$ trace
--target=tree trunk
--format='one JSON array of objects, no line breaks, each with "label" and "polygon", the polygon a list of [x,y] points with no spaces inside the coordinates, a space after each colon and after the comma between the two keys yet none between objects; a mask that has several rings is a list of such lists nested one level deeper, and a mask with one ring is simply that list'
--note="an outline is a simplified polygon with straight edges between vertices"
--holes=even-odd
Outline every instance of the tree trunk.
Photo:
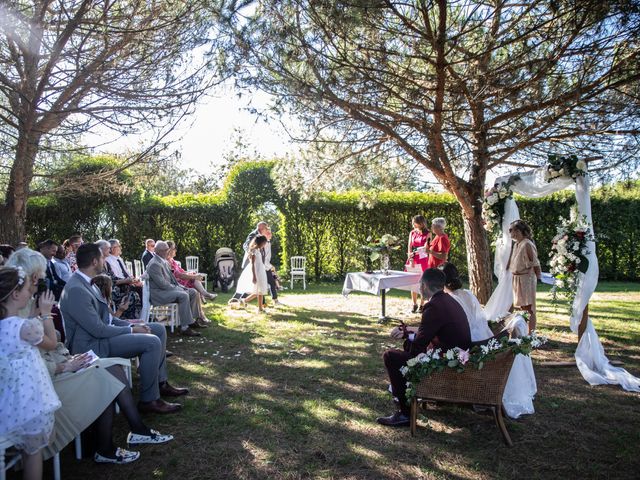
[{"label": "tree trunk", "polygon": [[29,187],[32,179],[35,160],[38,150],[40,135],[29,135],[30,132],[21,132],[18,137],[15,159],[12,166],[5,196],[5,204],[0,207],[0,241],[15,245],[19,242],[26,240],[26,226],[27,204],[29,196]]},{"label": "tree trunk", "polygon": [[17,212],[12,206],[2,205],[0,207],[0,243],[7,243],[15,246],[18,242],[25,241],[26,235],[26,229],[25,225],[26,221],[26,209],[21,213]]},{"label": "tree trunk", "polygon": [[492,292],[492,278],[491,255],[488,238],[484,229],[483,221],[481,216],[478,212],[470,219],[463,211],[463,219],[466,245],[467,249],[467,258],[470,287],[471,291],[475,294],[481,304],[485,304],[488,300]]}]

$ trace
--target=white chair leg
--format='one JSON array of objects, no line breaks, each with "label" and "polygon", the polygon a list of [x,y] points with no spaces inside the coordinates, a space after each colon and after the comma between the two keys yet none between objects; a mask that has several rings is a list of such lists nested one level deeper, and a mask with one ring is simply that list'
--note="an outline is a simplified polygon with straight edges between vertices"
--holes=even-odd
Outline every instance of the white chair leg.
[{"label": "white chair leg", "polygon": [[53,460],[54,480],[60,480],[61,478],[60,465],[60,460],[59,453],[56,453],[53,458]]},{"label": "white chair leg", "polygon": [[75,455],[77,460],[81,460],[82,458],[82,451],[81,436],[79,433],[79,435],[75,437],[74,446],[75,444]]}]

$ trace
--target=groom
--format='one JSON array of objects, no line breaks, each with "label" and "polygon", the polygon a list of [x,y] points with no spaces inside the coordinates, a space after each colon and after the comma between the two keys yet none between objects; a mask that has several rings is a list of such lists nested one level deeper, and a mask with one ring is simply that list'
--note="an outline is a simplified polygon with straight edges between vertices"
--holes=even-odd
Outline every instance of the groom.
[{"label": "groom", "polygon": [[399,401],[399,411],[387,417],[378,417],[377,422],[386,426],[409,426],[409,420],[410,408],[407,404],[406,391],[406,381],[400,370],[406,364],[408,360],[427,350],[432,342],[444,352],[455,347],[466,349],[471,346],[471,337],[469,325],[464,311],[458,302],[452,297],[443,291],[446,279],[445,275],[440,269],[430,268],[423,273],[421,280],[421,294],[428,301],[424,306],[421,323],[416,333],[397,327],[392,331],[392,336],[406,339],[407,351],[392,349],[385,351],[382,357],[391,383],[393,394]]}]

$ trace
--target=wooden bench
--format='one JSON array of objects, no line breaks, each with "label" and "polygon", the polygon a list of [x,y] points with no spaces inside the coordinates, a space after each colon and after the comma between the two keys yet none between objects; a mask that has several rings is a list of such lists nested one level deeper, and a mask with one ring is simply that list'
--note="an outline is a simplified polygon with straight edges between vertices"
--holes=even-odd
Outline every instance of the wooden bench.
[{"label": "wooden bench", "polygon": [[483,368],[479,370],[470,365],[461,373],[452,368],[446,368],[440,372],[434,372],[416,385],[416,393],[411,402],[411,413],[410,417],[411,435],[415,435],[416,428],[418,405],[428,401],[433,401],[451,403],[480,405],[488,407],[492,412],[496,423],[507,446],[514,446],[504,423],[502,400],[505,388],[515,357],[512,351],[497,354],[495,358],[484,363]]}]

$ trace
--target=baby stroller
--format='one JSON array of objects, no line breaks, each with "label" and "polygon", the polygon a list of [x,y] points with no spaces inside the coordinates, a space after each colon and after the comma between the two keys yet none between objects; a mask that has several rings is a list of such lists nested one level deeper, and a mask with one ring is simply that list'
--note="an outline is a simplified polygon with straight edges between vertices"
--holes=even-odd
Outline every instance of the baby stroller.
[{"label": "baby stroller", "polygon": [[216,277],[216,285],[220,288],[222,292],[226,292],[235,285],[235,277],[236,257],[234,252],[231,248],[223,247],[215,251],[214,266]]}]

